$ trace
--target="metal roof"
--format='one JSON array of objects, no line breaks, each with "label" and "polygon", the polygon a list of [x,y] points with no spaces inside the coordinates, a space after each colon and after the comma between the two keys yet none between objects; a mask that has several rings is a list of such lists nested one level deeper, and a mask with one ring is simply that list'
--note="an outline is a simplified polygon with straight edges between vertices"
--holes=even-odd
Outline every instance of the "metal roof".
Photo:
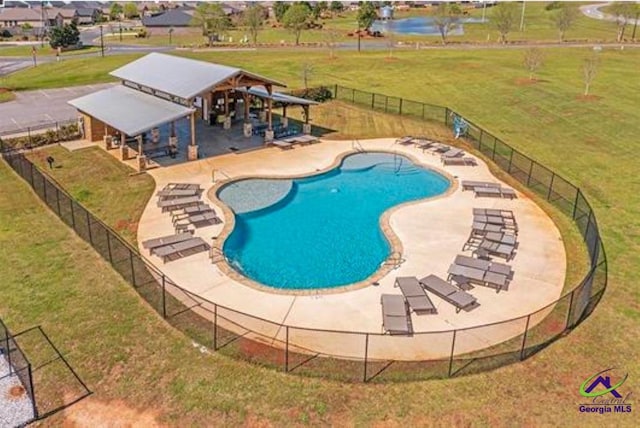
[{"label": "metal roof", "polygon": [[271,98],[273,101],[278,102],[285,104],[306,105],[318,105],[318,102],[282,93],[276,92],[272,92],[271,97],[265,89],[256,87],[253,87],[248,90],[244,88],[239,88],[235,90],[242,92],[245,92],[258,97],[266,99]]},{"label": "metal roof", "polygon": [[118,78],[139,84],[146,87],[180,97],[184,99],[190,99],[239,74],[243,74],[274,85],[285,87],[283,83],[237,68],[159,53],[151,53],[145,56],[109,73]]},{"label": "metal roof", "polygon": [[142,24],[146,27],[188,27],[193,19],[193,16],[181,9],[170,9],[162,13],[155,15],[142,17]]},{"label": "metal roof", "polygon": [[70,104],[79,110],[92,116],[129,136],[134,136],[160,125],[189,115],[195,110],[124,86],[120,85],[109,88],[69,101]]}]

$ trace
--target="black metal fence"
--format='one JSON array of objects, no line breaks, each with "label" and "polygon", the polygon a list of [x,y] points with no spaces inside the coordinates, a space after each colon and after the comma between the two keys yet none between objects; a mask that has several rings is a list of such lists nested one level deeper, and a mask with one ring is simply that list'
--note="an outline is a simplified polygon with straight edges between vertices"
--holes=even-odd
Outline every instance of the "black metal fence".
[{"label": "black metal fence", "polygon": [[[15,376],[19,379],[26,392],[31,404],[33,415],[28,421],[26,420],[23,422],[29,422],[38,418],[38,412],[34,390],[33,373],[31,364],[15,339],[2,320],[0,318],[0,358],[4,358],[8,367],[8,373],[4,373],[0,372],[0,381],[4,378]],[[2,391],[2,393],[7,393],[7,391]]]},{"label": "black metal fence", "polygon": [[[590,258],[590,267],[585,277],[558,300],[531,314],[505,321],[462,329],[432,332],[415,332],[410,340],[422,351],[433,351],[433,356],[423,361],[403,361],[402,354],[389,358],[380,356],[397,344],[396,340],[407,340],[375,332],[342,331],[310,329],[276,323],[211,302],[182,288],[161,272],[134,247],[75,200],[54,181],[19,152],[5,152],[3,157],[14,170],[28,182],[35,192],[56,214],[118,271],[163,318],[201,344],[219,352],[285,371],[346,381],[374,381],[381,382],[451,377],[487,370],[526,359],[571,330],[593,311],[605,290],[607,282],[607,261],[594,213],[581,191],[563,178],[467,120],[469,126],[467,140],[510,175],[558,208],[575,222],[585,242]],[[375,109],[449,124],[456,113],[446,108],[413,101],[334,86],[333,97]],[[495,344],[487,348],[487,341]]]}]

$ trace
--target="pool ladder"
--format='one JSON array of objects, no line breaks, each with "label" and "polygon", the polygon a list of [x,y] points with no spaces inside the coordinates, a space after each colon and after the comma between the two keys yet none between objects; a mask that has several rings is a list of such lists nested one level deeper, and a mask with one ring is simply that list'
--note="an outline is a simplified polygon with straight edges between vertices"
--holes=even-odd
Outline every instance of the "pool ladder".
[{"label": "pool ladder", "polygon": [[393,269],[398,269],[405,261],[405,259],[403,258],[401,253],[397,251],[393,251],[390,256],[385,260],[384,265],[391,265]]}]

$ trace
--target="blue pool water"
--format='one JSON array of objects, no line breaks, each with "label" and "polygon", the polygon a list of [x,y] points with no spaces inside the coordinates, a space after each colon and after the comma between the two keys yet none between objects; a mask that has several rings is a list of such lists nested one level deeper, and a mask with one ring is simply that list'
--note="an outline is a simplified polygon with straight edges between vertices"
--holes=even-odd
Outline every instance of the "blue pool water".
[{"label": "blue pool water", "polygon": [[[389,20],[377,20],[372,24],[371,31],[379,31],[383,33],[390,32],[398,34],[421,35],[427,35],[440,36],[440,33],[432,17],[414,17],[405,19]],[[464,35],[464,24],[483,23],[482,19],[474,18],[463,18],[456,27],[450,30],[449,35]]]},{"label": "blue pool water", "polygon": [[390,246],[380,228],[379,221],[383,212],[395,205],[444,193],[450,186],[449,181],[442,175],[415,165],[407,158],[387,153],[364,153],[346,156],[339,167],[317,176],[293,180],[289,193],[283,197],[278,191],[274,191],[274,204],[265,207],[264,196],[256,203],[259,208],[254,211],[246,211],[247,201],[239,202],[242,192],[255,185],[255,189],[267,189],[268,180],[256,179],[244,180],[224,186],[217,195],[234,210],[234,204],[243,208],[241,213],[236,212],[235,228],[225,242],[223,250],[231,265],[246,276],[265,285],[282,289],[312,289],[336,287],[363,280],[375,272],[390,253]]}]

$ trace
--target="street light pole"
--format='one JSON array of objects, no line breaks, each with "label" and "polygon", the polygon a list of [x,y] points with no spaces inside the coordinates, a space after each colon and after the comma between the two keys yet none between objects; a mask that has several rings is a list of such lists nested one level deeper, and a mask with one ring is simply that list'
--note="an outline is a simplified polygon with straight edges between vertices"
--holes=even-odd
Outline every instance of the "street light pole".
[{"label": "street light pole", "polygon": [[104,48],[103,31],[103,27],[104,26],[100,25],[100,36],[101,52],[101,56],[104,57]]}]

